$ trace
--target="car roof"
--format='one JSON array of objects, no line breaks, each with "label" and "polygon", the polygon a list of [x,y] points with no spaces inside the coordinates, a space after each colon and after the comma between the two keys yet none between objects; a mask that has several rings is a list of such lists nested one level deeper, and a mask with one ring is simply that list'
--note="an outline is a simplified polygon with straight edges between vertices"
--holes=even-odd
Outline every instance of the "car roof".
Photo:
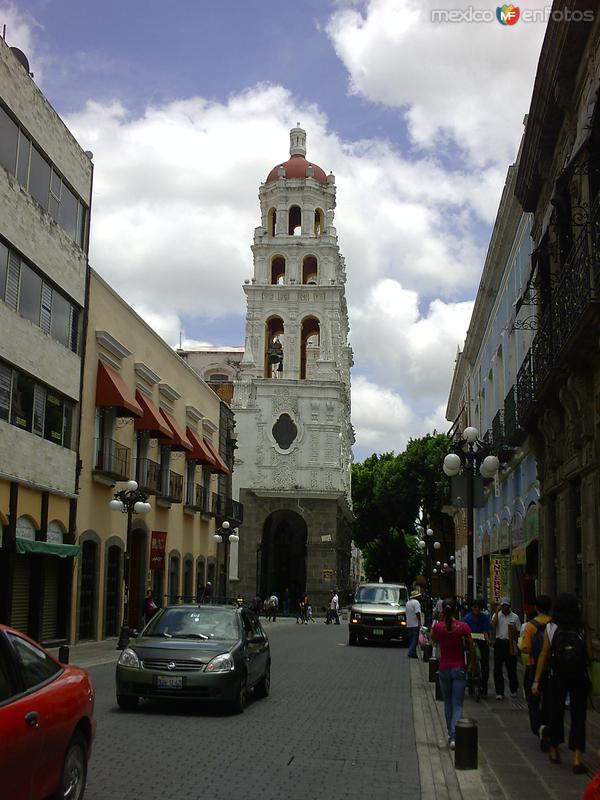
[{"label": "car roof", "polygon": [[372,587],[370,586],[379,587],[383,586],[392,587],[398,587],[407,588],[406,584],[402,583],[390,582],[382,582],[384,583],[376,582],[368,582],[359,584],[358,588],[365,587]]},{"label": "car roof", "polygon": [[200,609],[211,611],[211,610],[220,611],[229,611],[235,613],[239,612],[241,609],[239,606],[222,604],[197,604],[189,603],[187,604],[172,604],[165,606],[164,610],[192,610],[196,611]]}]

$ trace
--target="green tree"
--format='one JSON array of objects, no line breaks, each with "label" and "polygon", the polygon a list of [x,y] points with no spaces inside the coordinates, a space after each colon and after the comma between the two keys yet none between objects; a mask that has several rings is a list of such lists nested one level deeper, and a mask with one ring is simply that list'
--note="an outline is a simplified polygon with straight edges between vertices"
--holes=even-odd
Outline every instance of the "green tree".
[{"label": "green tree", "polygon": [[373,454],[361,463],[353,465],[352,480],[352,492],[355,517],[354,541],[363,551],[366,571],[369,579],[400,580],[411,583],[420,570],[421,558],[415,545],[414,525],[422,509],[433,522],[442,515],[441,510],[448,492],[448,480],[442,470],[443,459],[448,450],[448,437],[434,432],[418,439],[411,439],[403,453],[397,455],[393,453]]}]

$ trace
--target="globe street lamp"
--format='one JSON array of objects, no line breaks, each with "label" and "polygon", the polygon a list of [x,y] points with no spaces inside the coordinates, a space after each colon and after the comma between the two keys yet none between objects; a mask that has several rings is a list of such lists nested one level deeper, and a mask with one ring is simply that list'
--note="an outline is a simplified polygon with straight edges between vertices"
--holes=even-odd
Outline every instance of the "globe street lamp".
[{"label": "globe street lamp", "polygon": [[109,509],[127,514],[126,548],[124,558],[124,570],[123,574],[124,586],[123,618],[117,648],[122,650],[127,646],[130,637],[129,618],[129,598],[131,559],[131,537],[132,517],[134,513],[139,514],[146,513],[151,510],[151,506],[147,501],[148,495],[139,489],[136,480],[127,481],[127,488],[116,492],[113,499],[109,503]]},{"label": "globe street lamp", "polygon": [[229,542],[239,542],[238,528],[230,531],[230,523],[226,520],[222,522],[222,523],[220,528],[214,533],[213,538],[217,544],[223,542],[225,543],[224,564],[224,594],[225,602],[227,602],[227,598],[228,562],[228,556]]},{"label": "globe street lamp", "polygon": [[[446,455],[443,462],[443,472],[453,480],[462,472],[466,478],[467,541],[467,598],[469,603],[474,599],[474,575],[475,571],[474,556],[474,518],[475,496],[475,480],[481,481],[493,478],[499,469],[499,461],[487,444],[479,439],[479,432],[475,427],[467,426],[462,433],[462,437],[454,441],[451,452]],[[476,474],[478,470],[481,477]]]},{"label": "globe street lamp", "polygon": [[433,575],[437,571],[433,569],[432,550],[438,550],[441,546],[440,542],[433,540],[434,532],[432,528],[428,526],[426,528],[418,521],[415,527],[417,542],[417,546],[421,554],[425,556],[425,576],[426,582],[425,605],[425,618],[426,624],[430,624],[432,617],[432,585]]}]

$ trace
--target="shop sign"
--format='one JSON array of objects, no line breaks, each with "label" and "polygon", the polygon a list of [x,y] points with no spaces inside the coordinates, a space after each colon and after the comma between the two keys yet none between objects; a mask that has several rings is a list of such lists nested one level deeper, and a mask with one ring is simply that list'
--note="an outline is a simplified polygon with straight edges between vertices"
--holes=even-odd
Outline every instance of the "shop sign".
[{"label": "shop sign", "polygon": [[490,601],[493,608],[499,603],[501,597],[509,595],[510,587],[509,581],[510,575],[510,557],[501,555],[492,555],[490,558]]},{"label": "shop sign", "polygon": [[327,568],[322,570],[322,579],[328,581],[333,580],[335,571],[332,569]]},{"label": "shop sign", "polygon": [[512,554],[512,564],[521,566],[526,565],[527,561],[526,552],[526,546],[522,546],[517,548],[513,549]]},{"label": "shop sign", "polygon": [[151,538],[150,563],[150,569],[156,571],[164,571],[165,567],[165,557],[167,533],[168,532],[152,531]]}]

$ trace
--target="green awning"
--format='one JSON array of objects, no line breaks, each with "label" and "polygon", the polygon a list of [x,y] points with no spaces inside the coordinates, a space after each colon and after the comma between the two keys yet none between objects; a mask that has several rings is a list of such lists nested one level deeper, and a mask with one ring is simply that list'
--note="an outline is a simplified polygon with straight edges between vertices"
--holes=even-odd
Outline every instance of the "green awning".
[{"label": "green awning", "polygon": [[79,557],[80,553],[80,545],[60,544],[51,542],[37,541],[16,537],[16,552],[20,554],[34,554],[55,555],[63,558],[72,557]]}]

